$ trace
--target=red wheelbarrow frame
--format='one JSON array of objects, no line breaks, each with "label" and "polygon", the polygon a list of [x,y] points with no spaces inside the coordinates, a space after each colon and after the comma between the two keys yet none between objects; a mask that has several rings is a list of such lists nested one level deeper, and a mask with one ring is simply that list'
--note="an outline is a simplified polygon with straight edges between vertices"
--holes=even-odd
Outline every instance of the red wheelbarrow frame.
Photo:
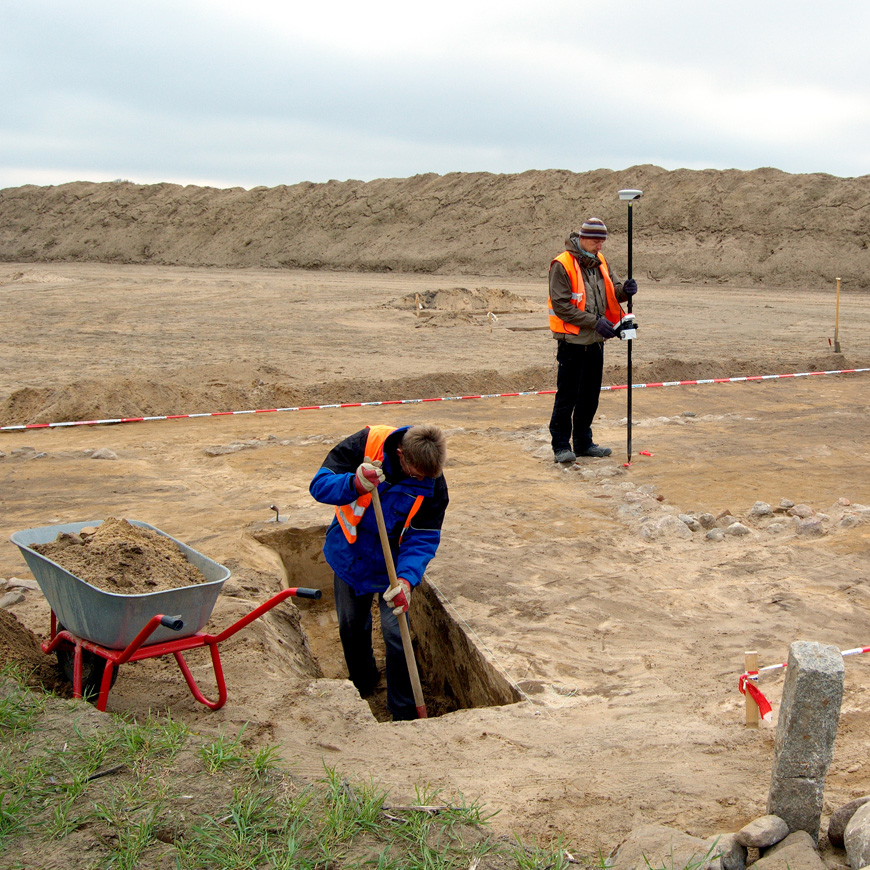
[{"label": "red wheelbarrow frame", "polygon": [[[283,590],[217,635],[198,632],[183,638],[148,645],[144,643],[160,625],[181,631],[183,623],[179,618],[162,614],[154,615],[124,650],[114,650],[77,636],[65,629],[57,632],[57,619],[53,609],[51,613],[51,639],[41,644],[43,651],[48,654],[60,648],[74,646],[73,687],[73,698],[82,698],[82,649],[86,650],[104,659],[105,663],[96,708],[105,712],[114,668],[123,663],[157,657],[172,653],[194,698],[211,710],[221,709],[228,698],[218,646],[222,642],[291,596],[320,599],[321,590],[296,587]],[[200,690],[183,655],[186,650],[209,646],[218,692],[218,699],[212,702]]]}]

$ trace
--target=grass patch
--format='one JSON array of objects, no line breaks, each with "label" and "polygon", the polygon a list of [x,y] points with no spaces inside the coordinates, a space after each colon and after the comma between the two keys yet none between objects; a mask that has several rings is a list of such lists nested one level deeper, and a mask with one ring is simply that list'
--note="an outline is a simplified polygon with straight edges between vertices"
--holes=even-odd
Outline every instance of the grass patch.
[{"label": "grass patch", "polygon": [[0,671],[0,869],[44,866],[47,857],[66,870],[122,870],[147,867],[186,870],[436,870],[512,870],[567,867],[569,854],[561,842],[530,847],[494,837],[487,827],[492,815],[479,803],[423,785],[417,787],[415,802],[408,806],[391,805],[388,793],[373,780],[354,780],[329,767],[313,783],[294,776],[282,763],[277,746],[250,747],[242,740],[244,728],[236,734],[203,739],[169,716],[150,716],[144,720],[100,713],[88,704],[35,693],[9,668]]}]

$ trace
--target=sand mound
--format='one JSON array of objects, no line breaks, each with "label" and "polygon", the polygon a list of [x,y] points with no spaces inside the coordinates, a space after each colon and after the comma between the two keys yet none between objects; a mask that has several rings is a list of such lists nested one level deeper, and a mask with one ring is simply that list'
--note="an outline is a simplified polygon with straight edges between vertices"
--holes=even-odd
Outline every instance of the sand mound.
[{"label": "sand mound", "polygon": [[829,285],[837,275],[853,287],[866,287],[870,258],[862,222],[870,204],[870,176],[848,179],[822,174],[793,175],[773,169],[672,171],[646,164],[618,172],[604,170],[582,173],[554,170],[499,175],[484,173],[427,174],[408,178],[224,190],[191,186],[77,182],[53,187],[28,186],[0,190],[0,259],[9,262],[89,261],[199,266],[266,267],[444,274],[542,275],[567,234],[592,213],[605,220],[610,231],[609,247],[624,249],[628,210],[615,194],[622,187],[643,188],[645,197],[636,205],[635,239],[646,280],[706,284]]}]

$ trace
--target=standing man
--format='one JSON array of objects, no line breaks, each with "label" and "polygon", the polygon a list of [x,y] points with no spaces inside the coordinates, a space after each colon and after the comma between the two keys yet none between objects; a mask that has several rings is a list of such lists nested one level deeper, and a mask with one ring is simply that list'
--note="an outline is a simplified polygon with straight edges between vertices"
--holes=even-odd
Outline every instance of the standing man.
[{"label": "standing man", "polygon": [[[425,425],[397,428],[382,425],[368,427],[344,439],[330,451],[309,487],[310,494],[319,502],[336,506],[335,516],[326,533],[323,553],[334,574],[334,595],[340,635],[349,676],[362,697],[372,694],[380,679],[372,648],[372,601],[378,593],[381,629],[386,648],[387,705],[395,721],[418,718],[397,617],[407,611],[412,588],[419,584],[440,543],[441,529],[449,498],[442,471],[446,457],[446,441],[438,426]],[[377,487],[399,586],[391,589],[371,493]]]},{"label": "standing man", "polygon": [[571,231],[566,242],[566,250],[551,262],[549,273],[549,326],[557,343],[557,389],[549,428],[555,462],[573,462],[578,456],[603,457],[611,454],[611,448],[598,446],[593,441],[591,425],[598,406],[603,372],[603,342],[618,335],[614,328],[624,314],[619,304],[637,292],[636,280],[620,281],[609,268],[600,251],[608,235],[606,225],[599,218],[590,218],[583,223],[579,233]]}]

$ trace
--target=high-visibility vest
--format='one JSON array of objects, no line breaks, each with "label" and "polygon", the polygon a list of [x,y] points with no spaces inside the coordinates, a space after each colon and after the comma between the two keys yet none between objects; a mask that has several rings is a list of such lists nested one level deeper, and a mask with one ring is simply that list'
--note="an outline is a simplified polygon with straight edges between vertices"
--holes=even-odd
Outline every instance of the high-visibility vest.
[{"label": "high-visibility vest", "polygon": [[[585,311],[586,299],[586,288],[575,257],[567,250],[550,262],[552,267],[555,262],[561,263],[565,269],[570,279],[572,291],[570,303],[581,311]],[[624,314],[616,298],[614,285],[610,277],[609,271],[604,256],[599,252],[600,270],[604,280],[606,294],[606,306],[605,317],[612,324],[618,323]],[[554,311],[551,300],[548,296],[549,323],[551,331],[557,333],[578,334],[580,330],[578,326],[567,323],[557,316]]]},{"label": "high-visibility vest", "polygon": [[[348,542],[352,545],[357,539],[357,527],[361,521],[365,511],[372,502],[372,493],[365,493],[349,504],[336,506],[336,516],[339,524]],[[396,429],[388,425],[369,426],[369,433],[366,441],[365,456],[368,461],[383,460],[384,446],[386,439]],[[414,516],[420,508],[424,499],[424,495],[418,495],[412,505],[403,528],[402,534],[409,527]]]}]

